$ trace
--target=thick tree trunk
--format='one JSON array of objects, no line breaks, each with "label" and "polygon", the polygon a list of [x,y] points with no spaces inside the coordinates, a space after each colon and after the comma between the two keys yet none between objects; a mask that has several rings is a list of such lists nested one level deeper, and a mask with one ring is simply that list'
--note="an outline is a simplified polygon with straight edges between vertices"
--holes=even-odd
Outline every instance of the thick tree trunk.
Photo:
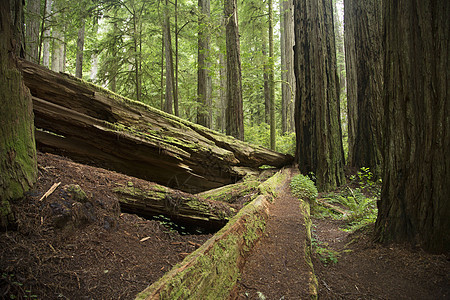
[{"label": "thick tree trunk", "polygon": [[232,217],[236,214],[237,210],[226,203],[208,200],[186,193],[175,190],[159,185],[150,183],[145,189],[140,189],[133,186],[119,187],[113,190],[118,195],[120,206],[122,211],[136,214],[147,218],[158,215],[165,215],[178,223],[202,228],[208,231],[216,231],[223,227],[228,221]]},{"label": "thick tree trunk", "polygon": [[270,101],[270,149],[275,150],[276,144],[276,133],[275,110],[275,92],[274,69],[274,55],[273,24],[273,0],[268,0],[269,26],[269,72],[268,77],[269,81]]},{"label": "thick tree trunk", "polygon": [[282,166],[291,162],[292,158],[260,147],[253,147],[247,144],[151,108],[141,103],[125,99],[94,86],[76,80],[69,76],[52,72],[23,60],[24,77],[27,84],[35,98],[36,127],[58,134],[54,135],[41,131],[37,134],[38,144],[43,148],[64,154],[82,162],[94,162],[99,165],[165,185],[189,191],[200,191],[232,183],[249,173],[258,173],[259,166],[264,165]]},{"label": "thick tree trunk", "polygon": [[376,225],[376,230],[380,240],[384,242],[395,242],[408,241],[414,244],[418,244],[433,252],[450,252],[450,200],[450,139],[449,60],[450,2],[437,0],[423,1],[402,1],[383,1],[383,11],[385,30],[384,92],[383,101],[385,115],[383,161],[383,187]]},{"label": "thick tree trunk", "polygon": [[198,99],[197,118],[197,123],[206,127],[211,128],[212,122],[212,101],[211,96],[212,84],[212,80],[209,74],[210,64],[208,63],[210,48],[210,41],[208,27],[210,16],[210,0],[199,0],[198,3],[200,14],[198,24],[199,22],[198,41],[198,78],[197,95]]},{"label": "thick tree trunk", "polygon": [[40,8],[41,0],[27,0],[26,29],[26,59],[31,61],[35,63],[39,62],[39,46],[40,24],[41,17],[40,14]]},{"label": "thick tree trunk", "polygon": [[297,144],[296,157],[302,174],[314,173],[317,179],[318,190],[324,191],[332,189],[344,183],[345,179],[343,169],[344,163],[339,108],[339,88],[337,84],[336,57],[334,38],[332,5],[331,0],[317,2],[310,0],[295,0],[295,46],[294,50],[296,82],[296,124]]},{"label": "thick tree trunk", "polygon": [[77,44],[76,65],[76,69],[75,76],[78,78],[82,78],[83,66],[84,43],[85,37],[85,19],[83,16],[80,21],[81,22],[80,27],[78,33]]},{"label": "thick tree trunk", "polygon": [[50,32],[51,34],[49,22],[50,16],[52,12],[52,7],[53,1],[51,0],[46,0],[45,9],[45,14],[43,20],[43,24],[44,30],[43,35],[43,39],[42,44],[43,42],[42,57],[42,63],[45,67],[49,68],[50,66],[50,39],[51,37]]},{"label": "thick tree trunk", "polygon": [[226,133],[240,140],[244,140],[243,108],[242,89],[241,70],[240,47],[238,25],[238,21],[237,0],[225,0],[224,5],[224,10],[226,26],[227,72],[227,101],[226,124]]},{"label": "thick tree trunk", "polygon": [[22,39],[23,37],[22,0],[15,1],[0,1],[0,90],[2,91],[0,115],[0,228],[8,227],[15,219],[11,213],[11,202],[22,196],[35,182],[37,175],[36,154],[34,136],[33,118],[31,97],[28,89],[23,83],[22,75],[17,66],[17,56],[23,55]]},{"label": "thick tree trunk", "polygon": [[383,67],[382,26],[381,1],[375,0],[360,1],[354,0],[345,0],[346,57],[348,90],[349,150],[349,165],[357,168],[368,167],[377,177],[381,177],[381,151],[382,137],[381,133],[382,117],[382,90],[383,82],[382,73]]},{"label": "thick tree trunk", "polygon": [[281,12],[280,16],[281,20],[281,36],[280,40],[281,44],[281,64],[282,98],[282,133],[291,132],[295,131],[294,116],[294,105],[295,85],[294,62],[294,54],[293,50],[295,38],[294,35],[294,10],[293,1],[280,0],[280,4]]},{"label": "thick tree trunk", "polygon": [[175,89],[173,59],[172,52],[172,48],[170,28],[170,24],[169,15],[167,9],[167,0],[166,1],[166,6],[164,12],[164,23],[163,27],[164,33],[164,43],[166,66],[166,81],[165,96],[164,111],[173,115],[174,93]]}]

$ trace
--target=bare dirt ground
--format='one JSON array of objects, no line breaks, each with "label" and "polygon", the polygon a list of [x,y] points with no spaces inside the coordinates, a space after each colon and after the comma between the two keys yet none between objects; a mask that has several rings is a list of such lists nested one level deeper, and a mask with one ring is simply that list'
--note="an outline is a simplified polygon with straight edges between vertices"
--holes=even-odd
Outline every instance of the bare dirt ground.
[{"label": "bare dirt ground", "polygon": [[[121,213],[118,202],[111,190],[118,185],[132,182],[137,187],[147,184],[142,180],[97,168],[81,165],[55,155],[38,153],[39,179],[34,189],[14,206],[18,221],[17,228],[0,234],[0,299],[133,299],[135,295],[160,277],[174,265],[208,239],[212,235],[181,235],[162,226],[157,222],[143,219],[135,215]],[[450,256],[428,254],[421,250],[401,245],[384,246],[373,243],[371,229],[351,234],[339,230],[342,221],[326,219],[315,219],[314,238],[328,244],[329,248],[338,252],[337,263],[324,264],[313,254],[314,267],[319,283],[319,299],[450,299]],[[298,200],[290,195],[288,186],[284,186],[272,209],[265,236],[261,239],[247,263],[234,295],[235,299],[308,299],[307,281],[309,268],[302,260],[305,233]],[[88,201],[81,203],[70,196],[67,191],[68,184],[78,184],[86,192]],[[47,198],[39,201],[41,197],[53,184],[59,182],[60,186]]]},{"label": "bare dirt ground", "polygon": [[396,244],[385,246],[373,242],[373,225],[361,231],[353,233],[348,233],[341,230],[342,221],[326,219],[313,219],[315,230],[314,234],[317,239],[328,244],[329,248],[338,252],[337,263],[323,264],[316,255],[314,260],[314,265],[319,284],[319,299],[450,299],[450,257],[443,255],[434,255],[427,253],[420,249],[415,249],[410,246]]},{"label": "bare dirt ground", "polygon": [[[50,299],[133,299],[139,293],[208,239],[212,235],[181,235],[162,226],[158,222],[143,219],[137,216],[120,212],[118,201],[112,191],[117,185],[132,182],[135,186],[146,185],[145,181],[106,170],[78,164],[65,158],[49,154],[38,153],[39,178],[35,188],[21,201],[14,206],[18,220],[18,229],[0,233],[0,299],[22,299],[27,298]],[[63,187],[70,184],[78,184],[86,193],[89,200],[85,203],[81,203],[71,198]],[[46,199],[39,201],[41,197],[53,184],[61,182],[60,186]]]},{"label": "bare dirt ground", "polygon": [[278,196],[270,208],[269,218],[266,224],[266,232],[254,249],[247,260],[241,278],[238,282],[236,291],[232,298],[233,299],[308,299],[310,294],[308,278],[311,278],[311,268],[306,264],[304,248],[306,237],[306,230],[304,224],[304,217],[299,205],[299,201],[290,192],[289,183],[284,186],[280,187]]}]

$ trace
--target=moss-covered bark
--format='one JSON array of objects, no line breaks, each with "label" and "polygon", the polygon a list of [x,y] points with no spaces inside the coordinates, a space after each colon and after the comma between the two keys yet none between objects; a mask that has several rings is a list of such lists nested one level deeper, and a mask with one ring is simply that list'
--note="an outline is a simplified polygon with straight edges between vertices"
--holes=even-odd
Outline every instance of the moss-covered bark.
[{"label": "moss-covered bark", "polygon": [[10,202],[22,196],[25,191],[35,182],[37,174],[36,156],[33,129],[33,118],[31,98],[28,90],[23,83],[22,75],[16,64],[16,56],[21,51],[20,31],[23,24],[21,18],[22,1],[11,1],[15,9],[19,10],[12,19],[10,15],[9,1],[0,1],[1,22],[0,27],[0,90],[2,94],[0,106],[0,197],[0,227],[6,227],[13,219]]}]

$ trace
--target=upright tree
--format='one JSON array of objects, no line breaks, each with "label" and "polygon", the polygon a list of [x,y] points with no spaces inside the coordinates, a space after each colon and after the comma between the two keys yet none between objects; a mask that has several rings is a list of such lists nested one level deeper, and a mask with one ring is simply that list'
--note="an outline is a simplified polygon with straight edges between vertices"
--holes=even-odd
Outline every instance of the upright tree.
[{"label": "upright tree", "polygon": [[383,80],[382,76],[383,64],[382,25],[381,0],[371,0],[362,1],[354,0],[344,0],[345,10],[344,16],[345,20],[345,45],[348,91],[348,133],[349,149],[348,164],[356,168],[369,167],[376,176],[381,176],[381,151],[382,137],[381,133],[382,115],[382,94]]},{"label": "upright tree", "polygon": [[24,57],[23,34],[23,9],[21,0],[13,1],[0,1],[0,88],[2,92],[1,100],[0,122],[0,227],[4,228],[10,225],[14,218],[11,211],[11,203],[18,198],[34,184],[37,174],[36,154],[34,136],[34,127],[31,97],[28,88],[24,85],[21,72],[17,67],[17,57]]},{"label": "upright tree", "polygon": [[398,0],[400,1],[383,1],[384,30],[385,35],[384,86],[383,102],[384,108],[383,184],[381,199],[378,203],[378,216],[375,229],[381,242],[394,242],[408,241],[435,252],[448,252],[450,248],[450,137],[449,60],[450,2],[437,0],[417,1]]},{"label": "upright tree", "polygon": [[198,28],[198,64],[197,95],[198,99],[197,120],[198,124],[211,128],[212,118],[212,100],[211,96],[212,88],[212,80],[209,73],[210,63],[208,62],[210,49],[210,39],[208,30],[210,19],[210,0],[198,0],[199,13]]},{"label": "upright tree", "polygon": [[268,0],[268,4],[269,22],[268,21],[269,29],[269,80],[270,102],[270,148],[275,151],[276,141],[276,133],[275,110],[275,91],[274,68],[274,40],[273,33],[274,29],[273,20],[273,0]]},{"label": "upright tree", "polygon": [[50,50],[51,32],[49,22],[50,24],[50,20],[52,13],[52,9],[53,1],[51,0],[45,0],[44,10],[44,14],[42,22],[42,35],[41,44],[42,46],[40,52],[42,52],[42,63],[45,67],[50,68]]},{"label": "upright tree", "polygon": [[85,40],[85,18],[82,14],[80,21],[80,26],[78,32],[77,44],[76,65],[76,69],[75,76],[79,78],[82,78],[83,66],[84,44]]},{"label": "upright tree", "polygon": [[26,7],[27,7],[26,12],[26,59],[33,62],[38,63],[39,58],[40,22],[41,18],[40,17],[40,8],[41,0],[28,0]]},{"label": "upright tree", "polygon": [[238,23],[237,0],[224,0],[224,10],[226,26],[226,41],[227,63],[227,100],[226,123],[226,133],[242,140],[244,139],[243,110],[242,93],[241,68],[240,49]]},{"label": "upright tree", "polygon": [[339,87],[337,83],[336,57],[334,37],[332,4],[331,0],[320,1],[306,0],[295,0],[295,8],[294,12],[295,28],[294,68],[296,77],[296,125],[297,143],[296,156],[301,172],[305,174],[313,172],[317,179],[317,187],[323,191],[334,188],[345,181],[343,168],[344,160],[339,113]]},{"label": "upright tree", "polygon": [[295,86],[294,63],[294,54],[293,49],[295,37],[294,36],[294,8],[293,1],[284,0],[280,0],[280,4],[281,34],[280,39],[281,61],[281,75],[282,97],[281,107],[282,109],[281,115],[282,127],[281,126],[282,133],[290,132],[294,132],[294,104]]},{"label": "upright tree", "polygon": [[165,98],[164,111],[172,114],[173,112],[174,96],[175,90],[174,69],[172,51],[172,47],[170,25],[170,21],[168,7],[168,0],[166,0],[166,4],[164,8],[164,20],[163,25],[164,39],[164,43],[166,66],[166,79]]}]

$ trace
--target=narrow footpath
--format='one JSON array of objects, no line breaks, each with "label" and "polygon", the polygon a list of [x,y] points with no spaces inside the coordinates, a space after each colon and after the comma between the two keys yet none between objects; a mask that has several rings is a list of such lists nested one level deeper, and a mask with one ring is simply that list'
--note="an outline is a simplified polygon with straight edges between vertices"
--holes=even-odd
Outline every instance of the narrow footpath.
[{"label": "narrow footpath", "polygon": [[306,238],[306,231],[304,217],[299,200],[290,193],[289,180],[285,185],[280,186],[276,199],[271,206],[265,234],[255,247],[246,261],[242,275],[231,298],[236,299],[306,299],[310,297],[309,285],[311,280],[311,267],[307,264],[304,251]]}]

